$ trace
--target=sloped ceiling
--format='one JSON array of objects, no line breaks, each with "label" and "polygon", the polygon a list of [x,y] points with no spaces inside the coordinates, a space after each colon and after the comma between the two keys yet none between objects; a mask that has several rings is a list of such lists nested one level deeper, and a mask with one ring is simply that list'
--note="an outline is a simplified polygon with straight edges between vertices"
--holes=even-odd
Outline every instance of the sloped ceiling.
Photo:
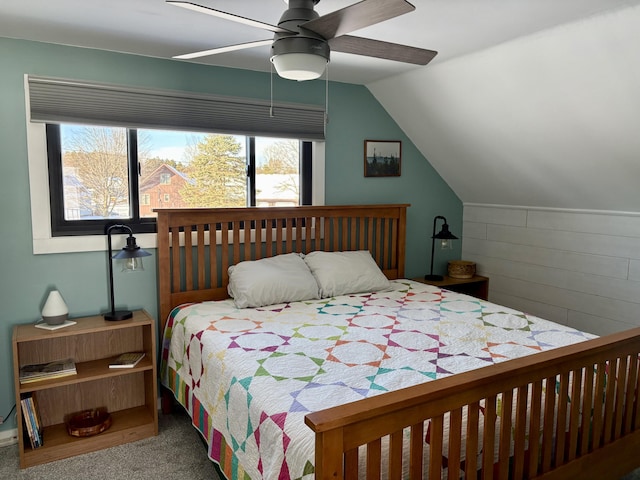
[{"label": "sloped ceiling", "polygon": [[368,85],[370,89],[437,170],[465,203],[476,203],[640,212],[640,6],[636,5],[559,26],[417,71],[410,72]]}]

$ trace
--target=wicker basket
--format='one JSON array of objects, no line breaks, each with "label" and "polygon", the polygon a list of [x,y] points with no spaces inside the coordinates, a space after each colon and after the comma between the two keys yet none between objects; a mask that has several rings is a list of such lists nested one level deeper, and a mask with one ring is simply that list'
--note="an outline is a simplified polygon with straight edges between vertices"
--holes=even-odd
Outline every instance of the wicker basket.
[{"label": "wicker basket", "polygon": [[463,279],[467,278],[471,278],[475,275],[476,271],[476,266],[475,262],[459,260],[455,260],[453,261],[449,261],[448,266],[448,275],[453,278],[459,278]]}]

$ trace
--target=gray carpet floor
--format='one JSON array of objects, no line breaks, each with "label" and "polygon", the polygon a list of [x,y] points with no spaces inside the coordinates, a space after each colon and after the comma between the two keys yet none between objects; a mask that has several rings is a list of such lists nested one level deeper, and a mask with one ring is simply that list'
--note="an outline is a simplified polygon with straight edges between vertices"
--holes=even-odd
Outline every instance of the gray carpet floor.
[{"label": "gray carpet floor", "polygon": [[[159,436],[59,461],[19,470],[18,449],[15,445],[0,448],[0,479],[5,480],[147,480],[153,479],[176,480],[219,480],[225,478],[218,474],[214,463],[207,458],[206,451],[199,434],[191,425],[190,418],[179,408],[175,408],[175,413],[168,415],[159,414]],[[640,480],[640,469],[620,479],[623,480]]]},{"label": "gray carpet floor", "polygon": [[19,466],[17,445],[0,448],[0,480],[73,480],[77,479],[90,480],[145,480],[156,479],[179,480],[219,480],[214,463],[209,460],[199,434],[191,425],[189,417],[180,411],[170,415],[159,414],[159,436],[79,456],[21,470]]}]

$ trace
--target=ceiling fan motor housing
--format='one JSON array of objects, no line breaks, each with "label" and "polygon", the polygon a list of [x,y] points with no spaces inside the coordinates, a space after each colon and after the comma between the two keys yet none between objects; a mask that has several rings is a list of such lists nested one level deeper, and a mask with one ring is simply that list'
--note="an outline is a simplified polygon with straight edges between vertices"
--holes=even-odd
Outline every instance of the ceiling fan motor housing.
[{"label": "ceiling fan motor housing", "polygon": [[324,57],[328,63],[329,62],[330,56],[330,49],[328,43],[323,39],[316,39],[308,37],[294,36],[285,36],[280,38],[276,38],[273,43],[271,48],[272,58],[275,56],[280,55],[295,53],[309,54]]},{"label": "ceiling fan motor housing", "polygon": [[299,32],[294,34],[284,33],[275,33],[271,51],[272,57],[279,55],[294,53],[310,54],[323,57],[329,63],[330,55],[330,49],[327,41],[320,35],[299,26],[304,23],[319,17],[318,13],[314,10],[314,6],[320,0],[288,0],[289,8],[283,13],[277,25],[292,32]]}]

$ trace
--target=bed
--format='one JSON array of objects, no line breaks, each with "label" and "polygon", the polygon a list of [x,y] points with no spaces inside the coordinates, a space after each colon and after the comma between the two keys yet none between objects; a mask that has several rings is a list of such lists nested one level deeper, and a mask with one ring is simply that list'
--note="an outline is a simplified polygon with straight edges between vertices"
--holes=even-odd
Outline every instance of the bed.
[{"label": "bed", "polygon": [[[478,299],[404,279],[406,205],[366,205],[223,209],[158,210],[158,275],[163,341],[162,358],[163,409],[173,396],[187,411],[209,445],[209,454],[228,478],[481,478],[485,479],[554,478],[617,478],[639,466],[640,426],[639,376],[640,328],[599,338]],[[386,289],[334,295],[294,302],[239,309],[229,297],[229,266],[234,280],[248,260],[280,259],[297,252],[306,263],[315,258],[317,269],[332,263],[318,253],[365,252],[389,281]],[[422,324],[440,325],[423,333]]]}]

